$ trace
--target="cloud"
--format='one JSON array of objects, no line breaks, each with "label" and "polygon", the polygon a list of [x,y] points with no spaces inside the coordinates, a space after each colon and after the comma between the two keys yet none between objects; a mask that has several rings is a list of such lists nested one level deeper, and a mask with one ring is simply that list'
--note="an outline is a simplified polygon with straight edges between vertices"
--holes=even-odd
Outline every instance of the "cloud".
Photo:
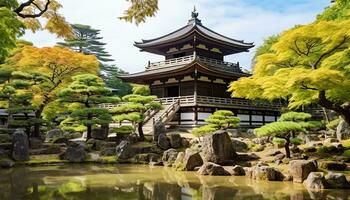
[{"label": "cloud", "polygon": [[[237,39],[242,39],[248,42],[253,42],[257,45],[261,44],[264,38],[280,32],[297,24],[303,24],[313,21],[317,13],[319,13],[329,4],[329,0],[317,0],[317,4],[312,0],[292,0],[288,1],[274,0],[223,0],[219,1],[207,0],[178,0],[174,1],[166,0],[160,0],[159,11],[156,17],[148,19],[146,23],[138,26],[117,19],[129,5],[125,0],[105,0],[101,1],[91,0],[60,0],[63,6],[62,12],[69,22],[74,23],[88,24],[93,27],[101,30],[101,36],[104,37],[103,41],[107,43],[107,50],[111,53],[116,64],[123,69],[130,72],[143,71],[148,61],[160,61],[164,59],[163,57],[142,52],[133,46],[134,41],[139,41],[142,39],[149,39],[161,36],[184,26],[189,18],[194,5],[196,6],[204,25],[224,35]],[[38,46],[53,46],[58,40],[53,36],[46,32],[39,32],[34,34],[28,33],[23,37]],[[235,62],[239,61],[244,68],[250,68],[251,60],[254,52],[254,48],[251,52],[232,55],[226,58],[227,61]]]}]

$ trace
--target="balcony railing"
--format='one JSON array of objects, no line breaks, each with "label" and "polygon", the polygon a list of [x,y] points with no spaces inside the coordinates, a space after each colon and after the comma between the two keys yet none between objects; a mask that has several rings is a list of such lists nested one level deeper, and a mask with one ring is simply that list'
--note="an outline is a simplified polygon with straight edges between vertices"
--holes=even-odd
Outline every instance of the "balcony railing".
[{"label": "balcony railing", "polygon": [[171,97],[163,98],[156,99],[162,103],[162,104],[167,105],[172,104],[178,101],[180,101],[180,105],[183,106],[205,105],[221,106],[225,107],[229,107],[260,108],[265,108],[269,109],[278,110],[285,105],[282,104],[258,101],[254,101],[245,99],[235,98],[223,98],[217,97],[201,96],[197,96],[197,98],[196,99],[194,95],[190,96]]},{"label": "balcony railing", "polygon": [[188,64],[195,60],[196,59],[211,66],[213,66],[225,69],[225,70],[241,72],[241,69],[238,62],[236,63],[232,63],[214,59],[201,56],[196,56],[192,55],[190,56],[186,56],[167,60],[158,62],[150,63],[146,69],[148,70],[152,70],[166,67],[170,67],[179,65],[184,64]]}]

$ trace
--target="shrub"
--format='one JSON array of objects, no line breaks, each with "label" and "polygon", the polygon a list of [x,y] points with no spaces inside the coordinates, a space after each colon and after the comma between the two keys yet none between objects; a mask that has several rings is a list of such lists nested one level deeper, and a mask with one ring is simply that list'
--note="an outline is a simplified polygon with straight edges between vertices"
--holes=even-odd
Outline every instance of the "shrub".
[{"label": "shrub", "polygon": [[254,152],[259,152],[264,150],[264,146],[259,144],[251,143],[248,144],[248,149]]},{"label": "shrub", "polygon": [[317,153],[322,154],[336,154],[343,153],[343,150],[336,148],[338,147],[332,146],[321,146],[323,147],[319,147],[317,150]]},{"label": "shrub", "polygon": [[301,138],[295,137],[296,138],[292,138],[291,137],[290,142],[295,145],[300,145],[303,141]]},{"label": "shrub", "polygon": [[343,155],[342,153],[343,156],[348,158],[349,160],[350,158],[350,150],[345,150],[347,151],[344,151]]}]

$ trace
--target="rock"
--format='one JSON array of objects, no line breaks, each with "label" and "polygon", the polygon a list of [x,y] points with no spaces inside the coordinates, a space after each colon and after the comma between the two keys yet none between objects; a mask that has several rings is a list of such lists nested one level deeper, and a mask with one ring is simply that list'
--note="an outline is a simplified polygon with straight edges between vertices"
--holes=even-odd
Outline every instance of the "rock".
[{"label": "rock", "polygon": [[169,167],[173,165],[175,162],[177,158],[177,156],[179,152],[178,152],[174,149],[169,149],[163,153],[162,160],[164,166],[169,166]]},{"label": "rock", "polygon": [[76,144],[76,145],[68,147],[61,157],[62,158],[67,160],[71,162],[78,163],[82,162],[86,159],[87,155],[87,154],[83,145],[79,144]]},{"label": "rock", "polygon": [[190,145],[190,141],[186,138],[182,138],[181,145],[183,148],[188,148],[192,145]]},{"label": "rock", "polygon": [[55,138],[51,140],[53,144],[59,144],[63,143],[68,144],[69,142],[69,140],[67,138],[63,137],[57,137],[59,138]]},{"label": "rock", "polygon": [[223,131],[217,131],[212,134],[209,134],[203,137],[203,152],[204,158],[203,160],[207,162],[213,162],[219,164],[223,164],[230,163],[236,156],[236,154],[233,148],[232,142],[227,132]]},{"label": "rock", "polygon": [[133,133],[134,134],[129,134],[126,139],[128,141],[132,144],[139,142],[139,136],[137,134]]},{"label": "rock", "polygon": [[270,138],[268,137],[256,137],[258,138],[254,138],[253,141],[255,144],[265,145],[265,144],[269,142]]},{"label": "rock", "polygon": [[254,134],[254,129],[248,129],[246,132],[246,137],[249,138],[253,138],[257,136]]},{"label": "rock", "polygon": [[148,153],[146,154],[137,154],[135,157],[136,163],[143,164],[148,164],[152,162],[153,163],[158,162],[160,160],[160,156],[157,154],[152,153]]},{"label": "rock", "polygon": [[91,133],[91,137],[94,139],[100,140],[104,140],[107,139],[108,135],[108,130],[107,130],[104,128],[93,128]]},{"label": "rock", "polygon": [[112,148],[104,148],[100,153],[101,156],[115,156],[116,154],[116,149],[111,147]]},{"label": "rock", "polygon": [[33,149],[40,149],[42,147],[43,141],[41,138],[30,138],[30,148]]},{"label": "rock", "polygon": [[237,160],[242,161],[249,161],[256,160],[260,159],[260,157],[254,153],[237,153]]},{"label": "rock", "polygon": [[304,182],[305,187],[310,190],[315,191],[323,190],[324,189],[328,189],[329,187],[327,182],[324,176],[324,173],[322,172],[311,172],[308,176],[306,180]]},{"label": "rock", "polygon": [[350,185],[347,180],[344,174],[340,173],[337,173],[329,172],[325,177],[326,180],[330,187],[330,188],[337,189],[341,189],[350,188]]},{"label": "rock", "polygon": [[166,150],[170,148],[170,143],[168,137],[164,134],[160,134],[157,141],[158,141],[158,147],[164,150]]},{"label": "rock", "polygon": [[0,161],[0,168],[9,168],[13,167],[15,163],[11,160],[7,158],[1,158]]},{"label": "rock", "polygon": [[170,133],[172,134],[168,134],[169,140],[170,140],[170,144],[171,148],[180,148],[182,144],[182,139],[180,135],[181,134],[175,133]]},{"label": "rock", "polygon": [[226,171],[223,167],[217,164],[210,162],[205,162],[202,166],[198,171],[199,174],[202,175],[219,176],[229,176],[230,174],[230,173]]},{"label": "rock", "polygon": [[182,167],[184,158],[185,157],[185,153],[183,152],[179,152],[177,155],[176,159],[173,165],[173,166],[178,167]]},{"label": "rock", "polygon": [[328,138],[324,140],[324,143],[333,143],[340,142],[335,138]]},{"label": "rock", "polygon": [[337,139],[340,141],[341,140],[350,138],[350,129],[349,125],[346,121],[342,119],[338,125],[336,129],[336,133]]},{"label": "rock", "polygon": [[29,159],[29,148],[28,137],[26,133],[21,129],[17,129],[13,135],[12,152],[12,158],[16,161],[28,161]]},{"label": "rock", "polygon": [[319,166],[324,169],[338,171],[345,171],[347,167],[347,165],[345,163],[333,161],[324,161],[326,162],[321,162]]},{"label": "rock", "polygon": [[203,161],[199,153],[200,152],[196,152],[188,148],[189,149],[186,149],[185,155],[183,161],[184,170],[189,171],[193,171],[195,167],[197,167],[203,165]]},{"label": "rock", "polygon": [[0,143],[11,143],[12,142],[12,138],[11,135],[7,134],[0,134]]},{"label": "rock", "polygon": [[279,154],[274,157],[274,161],[281,160],[282,161],[285,157],[285,155],[281,153],[282,154]]},{"label": "rock", "polygon": [[88,147],[92,149],[93,150],[95,150],[99,151],[104,148],[104,146],[108,143],[106,142],[101,140],[95,139],[89,139],[86,143]]},{"label": "rock", "polygon": [[317,171],[317,163],[316,161],[298,160],[294,160],[289,162],[289,171],[293,178],[293,182],[302,183],[308,176],[311,172],[313,172]]},{"label": "rock", "polygon": [[123,140],[116,148],[116,155],[118,159],[128,159],[134,156],[135,154],[135,153],[132,148],[132,146],[129,141],[125,140]]},{"label": "rock", "polygon": [[153,136],[154,134],[153,139],[156,143],[157,142],[159,138],[159,136],[165,134],[166,128],[165,129],[165,124],[159,121],[157,121],[153,126],[154,133]]},{"label": "rock", "polygon": [[53,129],[47,132],[45,141],[49,141],[56,138],[63,137],[63,133],[64,134],[62,130],[58,129]]},{"label": "rock", "polygon": [[256,166],[251,169],[251,178],[255,180],[259,180],[276,181],[283,181],[284,177],[281,172],[272,167],[266,166]]},{"label": "rock", "polygon": [[279,154],[282,154],[282,152],[278,150],[271,150],[265,155],[270,156],[275,156]]},{"label": "rock", "polygon": [[235,176],[245,176],[246,172],[245,174],[245,171],[242,166],[238,165],[236,165],[232,168],[232,172],[231,174]]},{"label": "rock", "polygon": [[342,144],[338,142],[333,142],[335,143],[331,143],[331,146],[335,147],[337,150],[337,152],[341,152],[345,149],[344,148]]},{"label": "rock", "polygon": [[244,152],[248,150],[248,145],[244,142],[238,139],[232,139],[233,147],[233,148],[237,153],[237,151],[240,152]]},{"label": "rock", "polygon": [[302,152],[307,153],[317,152],[316,151],[318,150],[316,148],[312,146],[313,147],[307,147],[302,149]]},{"label": "rock", "polygon": [[53,144],[51,145],[46,147],[39,153],[42,154],[60,154],[61,152],[62,151],[60,146],[55,144]]}]

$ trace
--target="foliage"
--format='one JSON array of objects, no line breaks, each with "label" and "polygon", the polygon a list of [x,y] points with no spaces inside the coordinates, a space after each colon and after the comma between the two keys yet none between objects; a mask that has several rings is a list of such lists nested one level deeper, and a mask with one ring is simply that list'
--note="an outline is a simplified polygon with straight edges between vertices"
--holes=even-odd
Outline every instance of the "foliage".
[{"label": "foliage", "polygon": [[321,21],[322,20],[343,20],[350,19],[350,0],[336,0],[334,4],[326,9],[323,13],[317,16],[317,20]]},{"label": "foliage", "polygon": [[249,149],[254,152],[259,152],[264,150],[264,146],[260,144],[250,143],[248,145],[248,149]]},{"label": "foliage", "polygon": [[113,115],[113,120],[118,122],[129,121],[133,123],[135,128],[136,123],[138,128],[138,134],[143,141],[144,138],[142,126],[145,119],[146,118],[145,113],[148,110],[158,110],[162,109],[162,105],[154,100],[158,97],[154,96],[148,96],[149,93],[147,87],[143,86],[138,86],[138,85],[133,88],[133,94],[127,95],[122,98],[125,103],[118,106],[114,108],[110,111]]},{"label": "foliage", "polygon": [[326,125],[327,129],[333,130],[331,129],[336,129],[340,122],[341,122],[341,118],[337,118],[331,121]]},{"label": "foliage", "polygon": [[295,122],[306,121],[310,119],[312,117],[311,114],[307,113],[299,112],[289,112],[282,114],[279,119],[279,121],[293,121]]},{"label": "foliage", "polygon": [[151,91],[150,93],[150,88],[148,86],[144,85],[140,85],[134,84],[132,89],[132,93],[134,94],[146,96],[150,95]]},{"label": "foliage", "polygon": [[303,140],[301,138],[295,137],[296,138],[291,138],[290,141],[291,144],[298,145],[302,144]]},{"label": "foliage", "polygon": [[283,145],[284,145],[286,141],[284,139],[280,138],[274,137],[272,142],[276,144]]},{"label": "foliage", "polygon": [[124,96],[128,94],[132,93],[132,86],[128,83],[124,83],[121,79],[117,78],[120,75],[127,74],[127,73],[116,66],[114,65],[103,64],[101,67],[101,71],[100,75],[103,79],[107,86],[113,89],[115,89],[118,91],[114,92],[119,96]]},{"label": "foliage", "polygon": [[97,104],[106,103],[114,103],[119,102],[120,98],[112,96],[110,89],[106,88],[104,83],[102,79],[95,75],[91,74],[83,74],[81,75],[77,75],[73,77],[73,81],[67,88],[62,90],[59,94],[60,101],[68,103],[77,103],[81,105],[81,108],[74,110],[70,115],[71,118],[79,124],[83,125],[87,127],[87,139],[91,139],[92,126],[97,125],[107,125],[113,120],[107,109],[99,108]]},{"label": "foliage", "polygon": [[335,154],[342,153],[344,152],[339,152],[339,149],[336,147],[332,145],[333,146],[322,146],[318,148],[317,149],[317,153],[322,154],[329,154],[333,155]]},{"label": "foliage", "polygon": [[252,77],[242,78],[238,81],[231,83],[230,90],[235,97],[243,97],[251,99],[262,98],[270,100],[279,99],[288,99],[290,108],[295,108],[316,103],[328,109],[333,110],[342,115],[347,122],[350,122],[350,106],[349,102],[350,96],[348,89],[350,85],[350,75],[349,71],[350,53],[350,34],[348,30],[350,29],[350,20],[342,21],[321,21],[307,25],[302,26],[298,26],[281,34],[280,38],[272,47],[273,51],[262,55],[258,56]]},{"label": "foliage", "polygon": [[224,110],[219,110],[217,111],[216,111],[206,119],[205,118],[205,122],[215,125],[216,128],[219,129],[226,130],[224,129],[234,128],[238,126],[240,121],[241,120],[237,117],[235,117],[233,112],[232,111]]},{"label": "foliage", "polygon": [[158,0],[126,0],[131,2],[131,6],[127,9],[122,17],[119,17],[119,18],[128,22],[135,22],[137,25],[143,22],[145,22],[145,19],[148,17],[153,17],[157,11],[158,9]]},{"label": "foliage", "polygon": [[132,126],[125,125],[115,128],[113,128],[113,132],[117,133],[119,135],[128,135],[134,132],[134,127]]},{"label": "foliage", "polygon": [[105,50],[105,43],[101,42],[102,37],[100,35],[99,37],[100,31],[101,30],[94,29],[91,27],[87,25],[77,24],[73,24],[70,26],[72,26],[75,37],[70,39],[65,39],[65,41],[63,42],[59,42],[58,45],[69,48],[77,52],[82,53],[86,55],[95,55],[100,62],[106,62],[113,61],[113,59],[110,59],[111,55],[107,52]]},{"label": "foliage", "polygon": [[217,129],[216,125],[212,124],[208,124],[210,125],[206,125],[192,130],[192,134],[197,137],[200,137],[204,135],[209,134],[217,130]]},{"label": "foliage", "polygon": [[15,48],[16,47],[16,43],[17,37],[21,36],[24,32],[24,25],[10,9],[12,4],[12,7],[16,2],[11,3],[6,1],[5,2],[1,2],[0,4],[7,3],[7,6],[0,6],[0,64],[2,64],[5,60],[5,59],[9,54],[11,49]]},{"label": "foliage", "polygon": [[281,36],[277,35],[272,35],[265,39],[262,45],[257,48],[255,54],[253,58],[253,66],[256,63],[257,59],[257,57],[266,53],[271,53],[273,52],[272,47],[278,40],[278,38]]},{"label": "foliage", "polygon": [[287,137],[291,131],[298,132],[304,132],[305,130],[299,123],[293,122],[272,122],[274,123],[267,124],[259,128],[255,129],[255,134],[261,137],[264,136],[271,136],[283,138]]},{"label": "foliage", "polygon": [[323,121],[308,121],[306,122],[299,122],[299,123],[304,129],[309,130],[320,130],[325,128],[325,125]]},{"label": "foliage", "polygon": [[350,150],[346,150],[345,152],[344,150],[343,156],[349,158],[350,158]]}]

